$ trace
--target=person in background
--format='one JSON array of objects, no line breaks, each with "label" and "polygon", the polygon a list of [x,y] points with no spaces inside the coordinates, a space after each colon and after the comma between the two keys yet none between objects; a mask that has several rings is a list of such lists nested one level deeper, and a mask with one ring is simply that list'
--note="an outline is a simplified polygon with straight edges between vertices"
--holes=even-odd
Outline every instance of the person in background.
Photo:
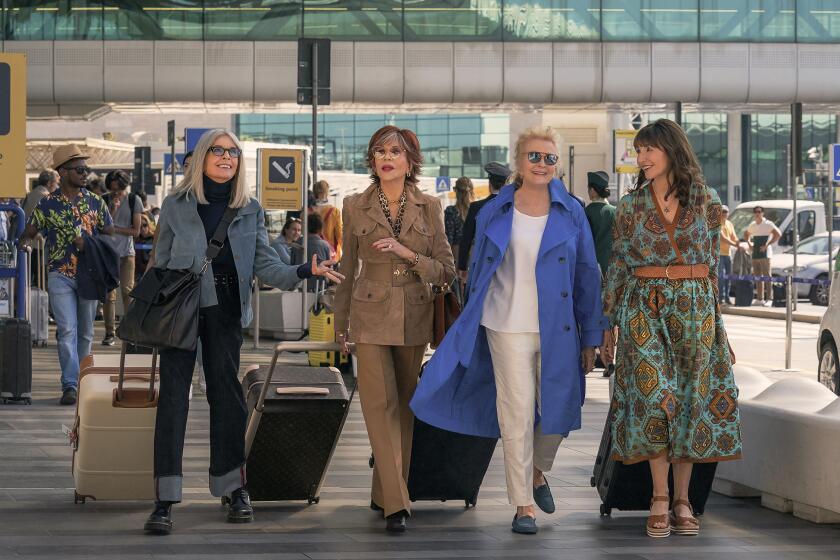
[{"label": "person in background", "polygon": [[135,258],[134,237],[140,234],[143,209],[141,200],[129,191],[130,179],[127,173],[121,170],[111,172],[106,176],[105,183],[109,191],[103,198],[110,212],[114,227],[114,234],[103,237],[119,257],[120,288],[110,291],[104,303],[103,313],[105,324],[105,336],[101,343],[105,346],[113,346],[115,342],[117,292],[120,292],[124,311],[129,305],[131,292],[134,286],[135,272]]},{"label": "person in background", "polygon": [[59,174],[51,168],[47,168],[40,173],[35,186],[27,195],[24,199],[21,205],[24,211],[27,221],[37,206],[41,199],[55,191],[59,185]]},{"label": "person in background", "polygon": [[457,266],[459,277],[466,283],[470,252],[474,241],[476,228],[476,219],[482,207],[494,198],[498,193],[512,173],[509,167],[505,164],[497,162],[491,162],[485,165],[484,170],[488,174],[489,194],[486,198],[470,204],[464,223],[457,258]]},{"label": "person in background", "polygon": [[134,239],[136,246],[143,246],[139,248],[135,247],[135,284],[145,272],[149,263],[154,242],[155,232],[155,222],[148,212],[144,212],[141,216],[140,232]]},{"label": "person in background", "polygon": [[281,230],[281,234],[271,242],[270,246],[275,250],[283,261],[287,264],[296,264],[292,262],[292,253],[293,249],[301,247],[298,243],[302,235],[302,227],[300,219],[296,218],[287,218],[287,219]]},{"label": "person in background", "polygon": [[328,202],[330,185],[324,180],[318,180],[313,187],[313,191],[315,202],[315,210],[320,216],[323,222],[322,238],[329,244],[332,249],[336,259],[340,261],[342,242],[342,224],[341,213],[339,209]]},{"label": "person in background", "polygon": [[463,228],[471,203],[475,200],[473,182],[467,177],[462,177],[456,180],[454,188],[456,196],[456,202],[454,206],[448,206],[444,211],[444,219],[446,234],[454,255],[459,255],[459,248],[463,235]]},{"label": "person in background", "polygon": [[188,173],[193,155],[193,150],[189,150],[184,156],[182,165],[185,177],[187,173]]},{"label": "person in background", "polygon": [[[754,276],[770,276],[771,272],[772,246],[781,236],[781,232],[773,222],[764,218],[764,211],[762,206],[753,207],[754,221],[746,228],[746,239],[752,249],[752,267]],[[757,289],[756,304],[768,307],[772,306],[772,284],[768,281],[756,281]]]},{"label": "person in background", "polygon": [[93,193],[101,197],[105,195],[107,186],[99,175],[93,172],[88,179],[88,190]]},{"label": "person in background", "polygon": [[718,270],[718,286],[719,290],[718,299],[720,304],[724,304],[731,305],[730,293],[731,281],[729,277],[732,273],[732,261],[731,254],[738,246],[738,242],[733,223],[728,219],[729,213],[729,209],[727,205],[722,205],[720,243],[720,252]]},{"label": "person in background", "polygon": [[[307,226],[308,233],[307,240],[307,254],[304,260],[302,253],[303,247],[299,244],[291,250],[291,254],[292,262],[298,263],[303,262],[311,262],[313,255],[317,255],[319,262],[331,260],[333,252],[331,247],[327,241],[322,237],[323,223],[319,214],[314,213],[308,217]],[[316,291],[317,282],[314,278],[307,281],[307,287],[308,291]]]},{"label": "person in background", "polygon": [[[598,262],[601,272],[601,278],[605,279],[612,250],[612,233],[616,208],[607,200],[610,195],[609,182],[609,176],[605,171],[587,172],[588,194],[591,202],[585,209],[585,213],[592,232]],[[605,349],[601,346],[596,367],[603,367],[603,377],[609,377],[614,370],[614,365],[611,360],[605,364]]]},{"label": "person in background", "polygon": [[76,404],[80,360],[90,354],[97,301],[80,298],[77,291],[76,276],[79,254],[84,251],[83,233],[92,236],[99,233],[110,234],[114,231],[107,207],[100,197],[85,188],[90,168],[85,164],[88,157],[76,146],[71,144],[57,148],[53,155],[53,167],[60,174],[60,188],[40,200],[28,221],[23,237],[29,240],[39,233],[45,237],[48,262],[48,282],[47,287],[50,305],[57,325],[58,355],[61,369],[62,405]]}]

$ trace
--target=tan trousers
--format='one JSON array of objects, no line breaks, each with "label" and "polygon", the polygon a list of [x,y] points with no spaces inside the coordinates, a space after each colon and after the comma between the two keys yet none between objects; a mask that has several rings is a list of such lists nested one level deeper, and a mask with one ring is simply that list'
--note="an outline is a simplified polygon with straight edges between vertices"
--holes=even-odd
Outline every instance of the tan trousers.
[{"label": "tan trousers", "polygon": [[366,344],[356,344],[359,391],[362,410],[375,460],[372,488],[372,500],[383,509],[385,516],[404,510],[410,513],[410,503],[407,485],[410,463],[414,417],[409,405],[417,384],[420,369],[426,346],[385,346]]},{"label": "tan trousers", "polygon": [[119,265],[120,277],[120,284],[119,288],[110,291],[105,299],[103,313],[105,321],[105,325],[106,335],[114,336],[115,332],[117,292],[119,291],[121,295],[124,311],[130,302],[129,294],[134,286],[135,260],[135,255],[121,257]]},{"label": "tan trousers", "polygon": [[[760,259],[755,257],[752,261],[752,266],[753,274],[759,276],[770,276],[770,258]],[[757,293],[757,299],[761,301],[768,300],[772,300],[772,286],[771,282],[760,282],[756,281]]]},{"label": "tan trousers", "polygon": [[533,467],[545,473],[551,470],[558,449],[563,439],[561,435],[544,435],[539,425],[535,426],[535,406],[540,407],[541,358],[539,333],[505,333],[494,331],[488,328],[486,332],[492,359],[497,393],[497,413],[502,437],[506,478],[509,502],[516,507],[533,505]]}]

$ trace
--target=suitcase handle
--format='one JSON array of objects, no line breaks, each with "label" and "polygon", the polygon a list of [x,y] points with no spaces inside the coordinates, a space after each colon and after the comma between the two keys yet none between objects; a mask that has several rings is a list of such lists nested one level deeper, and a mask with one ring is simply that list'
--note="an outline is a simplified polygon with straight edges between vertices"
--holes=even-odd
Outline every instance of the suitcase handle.
[{"label": "suitcase handle", "polygon": [[[123,399],[124,393],[123,387],[126,376],[125,371],[125,360],[127,348],[127,342],[123,341],[121,347],[120,366],[118,384],[116,391],[115,403],[119,403]],[[158,352],[156,348],[153,348],[152,357],[152,362],[150,372],[150,382],[147,401],[150,403],[155,401],[155,384]]]},{"label": "suitcase handle", "polygon": [[[334,342],[293,341],[291,342],[282,342],[276,345],[275,349],[269,369],[253,412],[250,416],[247,427],[245,445],[245,457],[249,455],[264,408],[264,404],[269,390],[272,377],[279,357],[282,353],[287,352],[322,351],[341,351],[341,344]],[[349,344],[351,353],[355,351],[355,344]]]}]

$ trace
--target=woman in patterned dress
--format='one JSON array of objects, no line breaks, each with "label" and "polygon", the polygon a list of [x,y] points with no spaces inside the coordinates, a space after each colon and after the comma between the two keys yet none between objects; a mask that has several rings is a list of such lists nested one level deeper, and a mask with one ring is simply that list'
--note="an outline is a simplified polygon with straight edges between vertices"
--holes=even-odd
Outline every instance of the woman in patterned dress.
[{"label": "woman in patterned dress", "polygon": [[[640,170],[636,188],[619,201],[614,229],[614,245],[604,295],[605,312],[618,332],[616,382],[610,410],[614,457],[626,464],[649,461],[654,489],[646,531],[650,537],[667,537],[671,534],[698,535],[699,524],[687,499],[693,463],[738,459],[741,452],[740,422],[737,401],[738,392],[731,367],[732,357],[716,297],[721,202],[716,192],[705,185],[697,159],[682,129],[672,121],[661,119],[641,129],[635,140]],[[672,464],[674,472],[673,508],[669,516],[668,472]],[[615,341],[607,340],[607,348],[614,348]]]}]

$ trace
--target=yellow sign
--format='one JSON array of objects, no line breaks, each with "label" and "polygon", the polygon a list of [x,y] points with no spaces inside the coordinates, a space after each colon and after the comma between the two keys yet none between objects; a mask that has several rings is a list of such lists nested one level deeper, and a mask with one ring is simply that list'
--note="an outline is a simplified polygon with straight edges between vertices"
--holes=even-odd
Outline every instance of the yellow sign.
[{"label": "yellow sign", "polygon": [[300,210],[303,205],[304,183],[306,172],[304,165],[304,149],[274,149],[264,148],[258,150],[258,166],[260,170],[258,177],[258,192],[260,203],[265,209],[274,210]]},{"label": "yellow sign", "polygon": [[26,155],[26,122],[27,100],[26,72],[27,63],[25,54],[0,53],[0,198],[23,198],[26,193],[25,171]]},{"label": "yellow sign", "polygon": [[639,170],[637,163],[637,153],[634,147],[634,141],[637,134],[637,130],[614,130],[614,151],[615,173],[638,174]]}]

